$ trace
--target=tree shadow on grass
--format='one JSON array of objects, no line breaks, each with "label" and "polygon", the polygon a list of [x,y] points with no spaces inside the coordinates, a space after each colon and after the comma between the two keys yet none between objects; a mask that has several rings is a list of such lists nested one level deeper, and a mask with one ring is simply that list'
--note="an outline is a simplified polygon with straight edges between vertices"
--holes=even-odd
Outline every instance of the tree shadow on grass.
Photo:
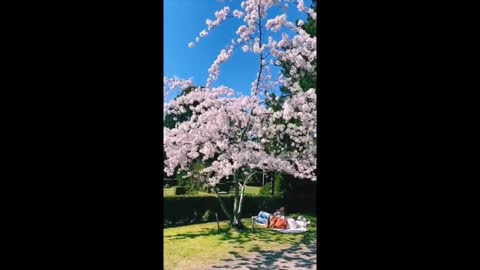
[{"label": "tree shadow on grass", "polygon": [[316,269],[316,243],[310,242],[308,245],[303,243],[277,251],[263,251],[257,247],[252,249],[252,253],[246,256],[242,256],[233,251],[228,252],[235,258],[224,259],[223,263],[210,267],[213,269],[271,269]]},{"label": "tree shadow on grass", "polygon": [[231,237],[231,230],[227,228],[221,228],[220,230],[214,229],[209,229],[205,228],[197,232],[191,233],[181,233],[173,235],[164,236],[164,238],[166,238],[174,240],[187,239],[191,239],[201,237],[206,237],[216,235],[224,235],[224,237],[229,238]]},{"label": "tree shadow on grass", "polygon": [[213,236],[220,236],[217,241],[223,241],[234,244],[233,249],[245,249],[244,244],[250,241],[259,241],[273,245],[281,245],[288,244],[290,247],[277,251],[266,251],[261,249],[257,244],[247,250],[250,253],[243,257],[234,251],[228,252],[234,257],[225,259],[218,265],[210,267],[213,269],[309,269],[316,269],[316,230],[315,225],[306,232],[301,234],[300,240],[297,234],[283,234],[270,229],[258,228],[251,230],[251,222],[246,221],[245,224],[248,229],[238,232],[228,228],[221,228],[218,232],[216,228],[205,228],[199,231],[191,233],[182,233],[163,237],[174,240],[179,239],[192,239]]},{"label": "tree shadow on grass", "polygon": [[220,236],[218,241],[225,241],[232,244],[237,244],[237,247],[241,247],[241,245],[251,241],[260,241],[271,244],[296,244],[299,242],[308,243],[316,239],[316,230],[311,230],[302,234],[302,239],[298,241],[298,235],[283,234],[270,229],[257,228],[253,232],[250,228],[242,231],[237,232],[227,228],[222,228],[218,231],[215,229],[209,229],[205,228],[197,232],[189,233],[182,233],[166,236],[164,238],[173,240],[190,239],[200,238],[212,236]]}]

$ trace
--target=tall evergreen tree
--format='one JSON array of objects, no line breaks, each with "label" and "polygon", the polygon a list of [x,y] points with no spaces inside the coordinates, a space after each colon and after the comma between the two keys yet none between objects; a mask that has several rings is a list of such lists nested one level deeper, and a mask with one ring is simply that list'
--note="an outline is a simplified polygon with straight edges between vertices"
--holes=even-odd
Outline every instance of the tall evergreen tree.
[{"label": "tall evergreen tree", "polygon": [[[316,64],[313,72],[304,70],[298,70],[299,78],[292,78],[290,74],[291,63],[281,61],[281,71],[283,76],[287,78],[291,78],[298,83],[303,91],[307,91],[311,88],[316,89],[317,76],[316,69]],[[282,110],[282,107],[287,97],[292,95],[290,89],[282,86],[280,89],[281,93],[278,97],[272,92],[266,102],[267,107],[271,108],[275,112]],[[270,146],[270,151],[291,151],[290,147],[292,142],[288,137],[280,138],[280,142],[273,142]],[[273,194],[284,194],[286,185],[284,177],[280,174],[277,174],[271,188]],[[316,22],[309,14],[307,20],[301,27],[304,30],[312,37],[317,37]],[[279,118],[278,122],[284,124],[292,124],[299,125],[301,120],[293,119],[287,122]],[[316,0],[312,0],[311,8],[316,12],[317,10],[317,5]],[[275,145],[287,145],[287,149],[281,149]],[[299,22],[297,19],[297,26]],[[304,58],[307,62],[309,60]]]},{"label": "tall evergreen tree", "polygon": [[[191,164],[191,168],[193,173],[193,177],[186,177],[187,173],[183,172],[175,171],[175,178],[177,181],[177,185],[187,186],[188,192],[199,189],[200,187],[196,180],[199,177],[198,172],[203,166],[200,157],[197,162]],[[175,114],[167,112],[165,116],[164,122],[164,126],[170,129],[175,128],[177,124],[187,121],[191,118],[192,114],[191,109],[187,107],[183,113],[179,114]],[[198,87],[196,86],[191,86],[182,90],[178,96],[174,98],[177,99],[182,96],[184,96],[191,92]],[[164,154],[164,162],[168,159],[165,152]],[[197,106],[194,103],[193,106]]]},{"label": "tall evergreen tree", "polygon": [[[309,72],[304,70],[300,70],[296,73],[300,74],[299,78],[294,78],[293,81],[298,81],[303,91],[307,91],[311,88],[316,88],[316,81],[317,77],[316,68],[315,66],[314,72]],[[279,111],[286,98],[292,94],[290,89],[283,87],[280,88],[281,93],[277,100],[275,94],[271,94],[270,98],[267,102],[267,106],[272,108],[275,111]],[[308,15],[307,22],[300,27],[307,32],[311,37],[317,37],[316,25],[316,21],[312,19],[310,15]],[[286,78],[291,78],[290,72],[291,64],[286,62],[281,61],[281,69],[282,75]],[[311,8],[317,13],[317,5],[316,0],[312,0]],[[309,60],[304,58],[307,62]],[[297,20],[298,25],[299,20]]]},{"label": "tall evergreen tree", "polygon": [[[185,121],[189,120],[192,115],[192,110],[191,112],[190,108],[186,108],[186,112],[185,112],[181,114],[177,114],[167,113],[165,116],[164,122],[164,126],[171,129],[175,127],[177,123],[181,123]],[[182,90],[180,94],[174,99],[176,99],[189,93],[198,87],[192,86],[191,86]]]}]

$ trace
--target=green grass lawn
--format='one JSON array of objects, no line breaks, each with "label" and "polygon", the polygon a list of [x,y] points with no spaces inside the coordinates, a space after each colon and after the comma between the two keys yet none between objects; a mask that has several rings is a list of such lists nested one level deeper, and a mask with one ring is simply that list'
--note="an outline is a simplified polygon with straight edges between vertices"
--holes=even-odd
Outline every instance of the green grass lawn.
[{"label": "green grass lawn", "polygon": [[173,193],[174,189],[172,188],[164,188],[163,191],[163,195],[166,196],[171,196],[175,195]]},{"label": "green grass lawn", "polygon": [[[245,194],[253,194],[258,195],[261,187],[249,186],[248,185],[245,189]],[[173,193],[174,189],[173,187],[171,188],[164,188],[163,191],[163,195],[166,196],[171,196],[175,195]],[[198,195],[214,195],[214,193],[200,192],[199,191]],[[233,191],[231,191],[230,194],[233,194]]]},{"label": "green grass lawn", "polygon": [[251,186],[247,186],[245,189],[245,194],[253,194],[258,195],[260,192],[261,187]]},{"label": "green grass lawn", "polygon": [[228,224],[225,222],[220,222],[220,232],[217,232],[217,222],[200,224],[164,229],[164,269],[211,269],[211,266],[220,263],[225,259],[235,259],[235,257],[247,256],[253,252],[277,251],[286,248],[294,246],[301,243],[307,244],[316,240],[316,218],[308,215],[304,215],[312,224],[306,233],[298,234],[284,234],[273,231],[273,230],[256,227],[255,231],[251,231],[251,219],[247,218],[242,220],[249,229],[242,232],[238,232],[234,230],[228,230]]}]

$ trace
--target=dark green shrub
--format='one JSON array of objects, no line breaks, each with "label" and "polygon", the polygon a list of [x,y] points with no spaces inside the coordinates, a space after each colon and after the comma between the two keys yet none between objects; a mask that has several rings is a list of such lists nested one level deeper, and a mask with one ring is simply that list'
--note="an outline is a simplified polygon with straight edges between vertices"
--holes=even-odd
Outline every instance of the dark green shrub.
[{"label": "dark green shrub", "polygon": [[178,171],[175,176],[175,179],[178,186],[187,186],[189,184],[189,180],[186,178],[183,177],[187,174],[186,173],[182,171]]},{"label": "dark green shrub", "polygon": [[177,186],[176,188],[175,186],[174,195],[185,195],[187,190],[186,187],[182,186]]},{"label": "dark green shrub", "polygon": [[295,179],[290,176],[286,176],[286,189],[285,198],[286,206],[288,206],[289,212],[314,213],[316,212],[316,181],[307,180],[303,179]]},{"label": "dark green shrub", "polygon": [[[226,220],[217,198],[213,196],[204,195],[196,196],[172,196],[164,197],[164,226],[181,226],[191,224],[197,222],[210,222],[215,220],[215,213],[218,213],[219,220]],[[273,213],[276,209],[284,204],[281,198],[273,196],[245,195],[242,208],[242,218],[244,218],[256,215],[261,210]],[[222,197],[228,211],[232,211],[233,207],[234,195],[227,195]],[[206,214],[209,210],[210,214]]]},{"label": "dark green shrub", "polygon": [[203,168],[203,164],[197,162],[192,165],[192,167],[190,173],[191,173],[195,174],[192,176],[188,176],[187,178],[187,172],[183,171],[178,171],[176,174],[175,178],[178,186],[182,186],[186,188],[187,192],[185,193],[191,195],[197,195],[199,190],[200,192],[203,188],[203,180],[199,177],[197,172]]},{"label": "dark green shrub", "polygon": [[186,191],[186,195],[198,195],[199,192],[197,191],[199,190],[188,188]]},{"label": "dark green shrub", "polygon": [[274,177],[275,184],[274,185],[274,195],[282,197],[285,196],[286,192],[286,182],[282,174],[278,173],[276,173]]},{"label": "dark green shrub", "polygon": [[261,187],[260,192],[259,190],[260,195],[262,195],[266,196],[271,195],[272,184],[270,183],[269,183],[265,184],[265,185]]},{"label": "dark green shrub", "polygon": [[261,175],[257,174],[255,174],[250,181],[248,185],[251,186],[257,186],[257,187],[262,185],[262,179]]}]

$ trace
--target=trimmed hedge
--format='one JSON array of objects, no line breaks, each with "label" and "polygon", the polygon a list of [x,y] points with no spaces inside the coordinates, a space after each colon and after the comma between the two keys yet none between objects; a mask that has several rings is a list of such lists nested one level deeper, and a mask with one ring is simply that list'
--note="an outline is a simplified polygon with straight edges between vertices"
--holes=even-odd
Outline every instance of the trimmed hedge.
[{"label": "trimmed hedge", "polygon": [[[164,227],[189,225],[190,224],[205,222],[212,222],[216,220],[215,213],[218,213],[219,220],[227,220],[222,210],[218,199],[214,196],[207,196],[203,195],[197,196],[191,196],[187,195],[182,197],[170,196],[164,197],[164,212],[163,216],[164,222],[163,221]],[[242,210],[242,218],[253,216],[258,214],[260,210],[266,211],[272,213],[286,202],[281,197],[271,196],[244,195]],[[232,195],[221,196],[221,197],[228,211],[231,212],[233,209],[234,196]]]},{"label": "trimmed hedge", "polygon": [[185,195],[187,191],[187,188],[184,186],[179,186],[175,187],[174,191],[174,195]]}]

